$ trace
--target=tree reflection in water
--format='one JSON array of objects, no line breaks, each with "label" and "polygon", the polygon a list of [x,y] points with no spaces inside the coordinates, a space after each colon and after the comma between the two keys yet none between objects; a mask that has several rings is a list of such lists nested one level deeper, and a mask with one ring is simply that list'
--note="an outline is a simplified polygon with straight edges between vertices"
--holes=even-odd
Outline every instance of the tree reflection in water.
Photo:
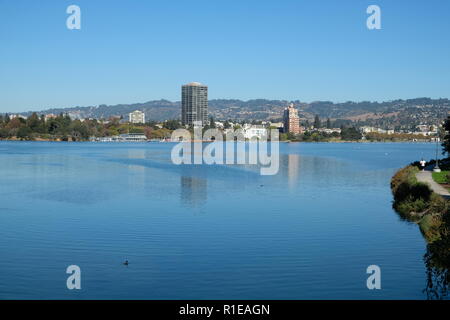
[{"label": "tree reflection in water", "polygon": [[428,299],[449,299],[448,295],[450,283],[450,231],[450,212],[443,215],[443,219],[439,229],[440,239],[435,240],[427,245],[427,251],[424,256],[424,260],[427,271],[427,285],[424,291],[426,294]]}]

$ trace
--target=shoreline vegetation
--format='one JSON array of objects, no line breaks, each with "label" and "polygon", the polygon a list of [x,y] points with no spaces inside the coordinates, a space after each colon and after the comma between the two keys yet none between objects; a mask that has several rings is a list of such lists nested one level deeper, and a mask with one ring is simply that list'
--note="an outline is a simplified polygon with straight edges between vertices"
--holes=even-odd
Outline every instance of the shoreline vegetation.
[{"label": "shoreline vegetation", "polygon": [[[61,138],[57,137],[47,138],[38,137],[29,139],[25,138],[12,137],[10,138],[0,138],[0,141],[13,142],[86,142],[107,143],[111,143],[113,142],[92,141],[88,139],[82,139],[78,140],[70,138]],[[312,141],[300,141],[280,140],[279,143],[321,143],[325,144],[330,143],[352,143],[356,144],[387,143],[434,143],[436,142],[420,141],[379,141],[361,140],[357,141],[351,140],[341,140],[319,141],[320,142]],[[142,142],[176,142],[164,139],[151,139]],[[212,142],[215,140],[191,140],[191,142]],[[119,143],[128,143],[126,142],[116,142]],[[251,142],[251,140],[246,140],[247,142]]]},{"label": "shoreline vegetation", "polygon": [[[394,200],[392,206],[402,219],[418,225],[423,236],[427,243],[426,253],[423,257],[427,272],[427,284],[424,291],[429,299],[447,299],[450,287],[450,200],[439,195],[432,191],[429,185],[418,181],[416,175],[420,170],[420,164],[415,162],[397,171],[391,180],[391,188]],[[440,162],[440,167],[450,166],[450,157]],[[430,161],[426,164],[432,167],[436,161]]]},{"label": "shoreline vegetation", "polygon": [[[393,205],[394,210],[399,214],[402,219],[418,224],[426,239],[431,241],[436,238],[437,229],[444,214],[450,211],[450,202],[446,199],[432,191],[428,184],[417,181],[416,174],[420,171],[418,163],[414,163],[397,171],[391,180],[391,188],[394,200]],[[432,162],[428,162],[427,165],[432,165]]]},{"label": "shoreline vegetation", "polygon": [[[393,207],[402,219],[417,224],[427,243],[426,252],[423,258],[427,275],[427,282],[424,291],[429,299],[448,299],[450,287],[450,197],[444,193],[438,194],[431,189],[437,190],[434,185],[432,189],[428,184],[418,181],[417,176],[421,167],[419,162],[417,161],[397,171],[391,179],[391,188],[393,196]],[[439,161],[440,172],[431,172],[431,180],[448,190],[450,183],[450,157]],[[441,131],[443,154],[450,154],[450,115],[442,126]],[[425,171],[435,167],[436,163],[434,159],[425,164]]]},{"label": "shoreline vegetation", "polygon": [[[126,122],[119,118],[111,118],[105,121],[96,119],[72,120],[66,113],[50,118],[34,113],[26,119],[19,117],[11,118],[0,115],[0,140],[13,141],[41,141],[56,142],[65,141],[69,142],[78,141],[89,141],[93,138],[104,138],[116,136],[122,134],[141,134],[151,141],[169,141],[173,131],[182,127],[180,120],[167,120],[161,123],[151,121],[144,124],[134,124]],[[339,132],[326,133],[315,129],[309,130],[297,135],[290,133],[280,133],[280,141],[293,143],[300,142],[321,142],[344,143],[353,142],[357,143],[368,142],[431,142],[432,138],[422,135],[399,133],[392,134],[370,133],[364,135],[354,126],[342,126]],[[204,130],[211,128],[215,128],[214,119],[210,119],[211,125],[204,126]],[[225,129],[230,129],[229,121],[225,121]],[[241,125],[237,124],[231,129],[241,129]],[[269,127],[265,129],[277,129],[274,127]]]}]

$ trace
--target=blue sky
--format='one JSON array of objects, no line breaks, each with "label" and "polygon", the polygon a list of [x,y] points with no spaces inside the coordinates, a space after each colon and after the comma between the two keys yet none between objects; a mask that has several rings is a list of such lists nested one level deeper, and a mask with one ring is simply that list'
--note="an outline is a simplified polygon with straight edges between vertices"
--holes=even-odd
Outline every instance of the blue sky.
[{"label": "blue sky", "polygon": [[[288,0],[267,1],[261,0],[166,0],[162,1],[46,0],[0,0],[0,112],[15,112],[58,107],[87,106],[103,104],[134,103],[157,99],[180,100],[180,85],[195,80],[209,85],[209,97],[246,99],[261,98],[311,101],[320,100],[342,101],[353,100],[387,100],[418,97],[450,97],[450,0],[409,1],[321,0],[316,1]],[[381,7],[382,30],[368,30],[366,26],[366,8],[373,3]],[[81,7],[81,30],[67,30],[66,25],[66,9],[71,3]]]}]

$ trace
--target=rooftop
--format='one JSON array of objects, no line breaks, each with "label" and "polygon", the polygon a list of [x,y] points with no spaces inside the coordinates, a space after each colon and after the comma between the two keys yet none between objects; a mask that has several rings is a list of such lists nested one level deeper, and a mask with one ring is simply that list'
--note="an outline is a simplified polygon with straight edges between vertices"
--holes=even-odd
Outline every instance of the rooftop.
[{"label": "rooftop", "polygon": [[188,86],[202,86],[204,85],[198,82],[191,82],[185,85]]}]

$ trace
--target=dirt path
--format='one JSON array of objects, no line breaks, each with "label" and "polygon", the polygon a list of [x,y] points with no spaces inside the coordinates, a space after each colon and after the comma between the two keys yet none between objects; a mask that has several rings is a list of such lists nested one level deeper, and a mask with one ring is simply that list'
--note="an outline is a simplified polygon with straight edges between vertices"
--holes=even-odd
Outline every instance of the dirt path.
[{"label": "dirt path", "polygon": [[426,170],[424,171],[420,171],[420,172],[416,174],[416,177],[419,182],[422,182],[428,184],[432,190],[434,192],[446,198],[450,198],[450,192],[446,189],[434,181],[432,177],[432,171]]}]

